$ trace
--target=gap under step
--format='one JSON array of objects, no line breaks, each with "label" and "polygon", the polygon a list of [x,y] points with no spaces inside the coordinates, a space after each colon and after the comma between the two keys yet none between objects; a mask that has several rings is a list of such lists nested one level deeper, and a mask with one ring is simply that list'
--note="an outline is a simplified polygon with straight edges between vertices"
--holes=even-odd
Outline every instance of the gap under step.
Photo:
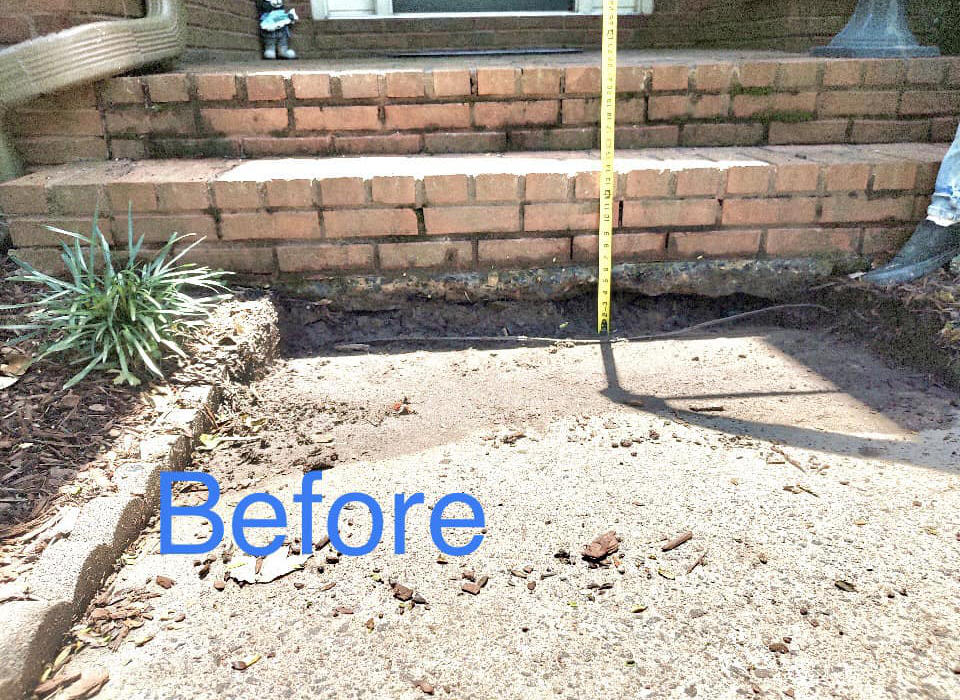
[{"label": "gap under step", "polygon": [[[192,65],[170,73],[120,77],[38,100],[8,114],[7,124],[27,165],[35,166],[86,160],[169,158],[254,158],[289,156],[587,150],[598,146],[600,56],[593,53],[573,56],[466,59],[416,59]],[[617,145],[622,148],[952,141],[960,115],[960,57],[903,61],[898,59],[838,60],[769,52],[626,52],[619,57]]]},{"label": "gap under step", "polygon": [[[103,230],[121,247],[125,245],[128,204],[133,208],[136,229],[152,246],[160,245],[172,232],[195,233],[207,239],[191,256],[194,261],[247,274],[273,276],[291,273],[400,273],[420,269],[456,271],[591,263],[597,252],[599,158],[588,152],[489,155],[240,160],[171,160],[73,164],[46,169],[0,185],[0,200],[18,256],[45,270],[59,270],[59,235],[44,228],[46,224],[80,232],[89,231],[91,213],[99,205]],[[925,211],[946,146],[921,143],[866,146],[811,146],[744,148],[658,149],[619,152],[615,256],[620,261],[670,261],[709,258],[757,259],[809,255],[873,256],[894,250]]]}]

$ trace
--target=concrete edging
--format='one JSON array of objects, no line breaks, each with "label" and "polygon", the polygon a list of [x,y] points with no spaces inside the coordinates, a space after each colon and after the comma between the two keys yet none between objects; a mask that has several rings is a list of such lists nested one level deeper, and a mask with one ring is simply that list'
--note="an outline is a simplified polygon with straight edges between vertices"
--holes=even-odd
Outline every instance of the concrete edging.
[{"label": "concrete edging", "polygon": [[246,380],[256,375],[275,358],[279,337],[276,312],[267,298],[250,303],[262,306],[255,315],[255,322],[240,334],[230,362],[224,364],[216,383],[183,387],[181,395],[189,406],[171,411],[153,425],[159,430],[179,432],[142,440],[140,462],[119,466],[113,476],[118,494],[96,498],[84,505],[69,537],[52,543],[44,550],[27,580],[30,593],[36,600],[11,602],[2,605],[4,623],[0,629],[0,700],[12,700],[23,697],[34,687],[45,665],[54,659],[74,620],[81,615],[104,581],[114,570],[118,559],[129,544],[138,537],[159,505],[158,475],[163,471],[184,469],[188,464],[197,441],[195,437],[211,428],[214,411],[219,407],[223,385],[231,379]]}]

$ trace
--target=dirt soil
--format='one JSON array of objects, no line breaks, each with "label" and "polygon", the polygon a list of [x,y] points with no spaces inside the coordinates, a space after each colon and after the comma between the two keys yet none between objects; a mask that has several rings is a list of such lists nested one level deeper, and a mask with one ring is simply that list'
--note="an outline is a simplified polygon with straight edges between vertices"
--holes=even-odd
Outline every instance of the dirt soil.
[{"label": "dirt soil", "polygon": [[[210,556],[160,556],[157,526],[131,547],[118,573],[75,630],[74,652],[61,673],[110,674],[101,698],[419,698],[428,693],[450,698],[780,698],[960,698],[960,410],[957,395],[921,373],[894,366],[821,327],[736,326],[676,339],[608,346],[389,345],[364,353],[334,351],[333,344],[399,332],[495,331],[511,317],[509,332],[575,331],[582,310],[573,303],[535,307],[520,318],[510,306],[444,308],[425,304],[417,312],[337,317],[318,305],[287,310],[288,354],[268,377],[230,395],[218,419],[224,441],[198,458],[196,468],[215,474],[224,490],[216,511],[228,520],[241,497],[254,492],[274,493],[288,509],[290,551],[299,552],[299,507],[291,502],[305,470],[323,469],[323,500],[314,513],[315,540],[326,532],[326,511],[337,495],[368,492],[384,507],[385,541],[368,557],[339,556],[328,546],[295,571],[272,582],[240,585],[235,579],[244,557],[226,542]],[[429,509],[418,505],[408,512],[407,555],[393,554],[393,494],[424,493],[429,506],[451,491],[474,494],[487,516],[480,550],[465,558],[439,557],[428,533]],[[754,307],[750,299],[701,309],[670,299],[635,307],[623,299],[617,309],[623,332],[641,333]],[[371,530],[368,511],[357,504],[338,523],[346,542],[363,543]],[[585,545],[612,529],[618,548],[597,562],[581,557]],[[172,530],[179,543],[206,540],[209,525],[182,517]],[[199,503],[206,495],[190,489],[176,495],[176,503]],[[686,531],[693,537],[666,552],[663,545]],[[261,545],[276,533],[260,529],[252,538]]]}]

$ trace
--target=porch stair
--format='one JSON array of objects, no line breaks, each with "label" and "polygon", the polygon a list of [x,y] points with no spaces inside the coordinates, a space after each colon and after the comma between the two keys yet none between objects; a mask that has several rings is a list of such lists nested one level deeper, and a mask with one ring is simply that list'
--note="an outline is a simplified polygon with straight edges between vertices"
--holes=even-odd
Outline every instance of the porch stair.
[{"label": "porch stair", "polygon": [[[153,160],[71,164],[48,168],[0,186],[0,206],[6,214],[17,255],[42,269],[59,270],[58,235],[44,228],[48,223],[68,230],[88,231],[90,214],[99,204],[103,229],[119,247],[125,246],[127,207],[132,204],[136,230],[158,245],[174,231],[203,235],[207,240],[190,255],[192,260],[257,277],[343,273],[398,274],[413,270],[474,270],[589,264],[597,257],[598,155],[590,152],[541,152],[500,155],[390,156],[360,158]],[[615,249],[617,261],[671,261],[707,258],[765,259],[810,256],[871,256],[894,250],[925,209],[946,145],[912,144],[622,150],[618,159],[619,178]]]},{"label": "porch stair", "polygon": [[[85,231],[99,202],[107,231],[124,246],[127,205],[132,204],[138,230],[156,245],[175,231],[205,236],[191,259],[263,280],[292,277],[407,274],[596,265],[599,55],[579,55],[472,59],[338,60],[319,62],[186,64],[170,72],[116,78],[32,102],[9,116],[8,125],[33,173],[0,186],[0,207],[18,255],[44,269],[58,270],[57,239],[43,225]],[[615,258],[627,262],[808,258],[865,261],[890,254],[923,216],[941,159],[960,119],[960,58],[840,60],[770,52],[623,52],[619,69],[618,188]]]}]

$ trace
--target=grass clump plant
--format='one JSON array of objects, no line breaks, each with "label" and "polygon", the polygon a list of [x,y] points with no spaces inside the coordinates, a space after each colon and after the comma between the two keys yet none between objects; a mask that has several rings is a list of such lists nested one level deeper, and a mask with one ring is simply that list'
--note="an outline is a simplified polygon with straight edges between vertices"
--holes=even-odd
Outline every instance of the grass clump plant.
[{"label": "grass clump plant", "polygon": [[[0,308],[26,311],[20,324],[0,327],[21,333],[16,342],[37,337],[42,341],[38,358],[60,354],[71,364],[83,367],[65,384],[65,388],[75,385],[95,369],[116,373],[115,383],[138,386],[144,369],[162,380],[161,360],[168,351],[185,358],[185,353],[178,343],[191,329],[204,324],[215,306],[230,295],[222,280],[227,273],[181,261],[203,238],[175,252],[176,245],[193,236],[174,233],[157,253],[149,255],[142,249],[143,235],[135,240],[133,219],[131,211],[128,215],[126,260],[121,264],[115,257],[109,242],[100,230],[98,214],[94,214],[92,231],[89,237],[50,226],[46,228],[73,240],[60,243],[68,280],[43,273],[11,254],[20,271],[10,281],[36,284],[44,288],[34,301]],[[186,291],[199,292],[205,296],[192,296]]]}]

